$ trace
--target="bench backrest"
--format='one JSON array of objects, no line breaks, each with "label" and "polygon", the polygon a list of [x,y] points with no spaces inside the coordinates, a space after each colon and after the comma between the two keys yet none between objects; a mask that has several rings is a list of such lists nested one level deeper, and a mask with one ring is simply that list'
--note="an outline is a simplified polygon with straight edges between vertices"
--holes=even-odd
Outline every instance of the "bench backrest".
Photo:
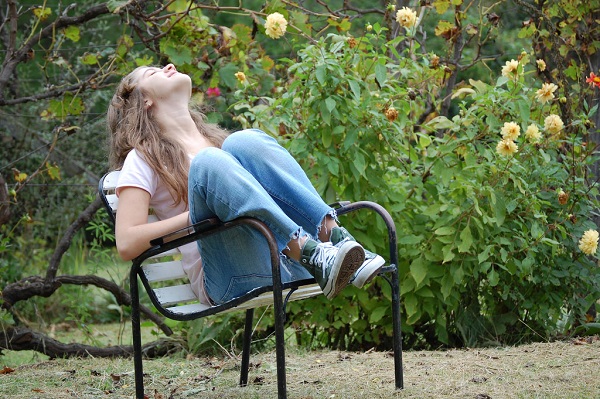
[{"label": "bench backrest", "polygon": [[[147,259],[141,265],[144,276],[161,306],[171,312],[181,315],[189,314],[208,310],[210,306],[200,303],[194,293],[189,283],[181,261],[181,256],[178,250],[174,249]],[[113,171],[106,174],[101,180],[99,186],[99,192],[107,209],[114,223],[119,201],[115,191],[120,171]],[[265,292],[230,309],[235,310],[253,308],[272,304],[273,297],[270,292]],[[320,287],[315,283],[297,288],[288,299],[297,300],[322,294]],[[148,222],[154,222],[158,220],[155,215],[149,214]],[[289,290],[284,290],[283,295],[285,296]]]}]

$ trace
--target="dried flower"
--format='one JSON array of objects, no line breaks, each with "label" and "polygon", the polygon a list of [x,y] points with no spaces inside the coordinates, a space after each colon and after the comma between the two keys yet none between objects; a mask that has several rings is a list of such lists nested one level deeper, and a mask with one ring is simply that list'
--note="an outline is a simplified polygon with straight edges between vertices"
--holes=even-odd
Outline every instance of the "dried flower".
[{"label": "dried flower", "polygon": [[393,122],[397,119],[399,114],[397,110],[394,107],[390,107],[385,110],[385,115],[388,120],[388,121]]},{"label": "dried flower", "polygon": [[554,98],[554,94],[553,93],[557,90],[558,86],[552,83],[544,83],[541,89],[537,90],[536,95],[537,100],[541,102],[541,103],[545,103],[553,99]]},{"label": "dried flower", "polygon": [[517,80],[518,76],[518,70],[519,62],[513,59],[511,60],[506,62],[504,67],[502,69],[502,76],[504,76],[512,80]]},{"label": "dried flower", "polygon": [[235,77],[237,78],[239,82],[243,84],[247,82],[247,78],[245,74],[245,73],[240,71],[240,72],[235,73]]},{"label": "dried flower", "polygon": [[503,139],[505,139],[516,140],[520,135],[520,127],[517,123],[513,122],[505,122],[503,128],[502,127],[501,132]]},{"label": "dried flower", "polygon": [[398,24],[406,28],[411,28],[416,24],[417,15],[415,11],[407,7],[404,7],[396,12],[396,20]]},{"label": "dried flower", "polygon": [[569,194],[560,189],[558,192],[558,201],[560,205],[564,205],[568,202],[569,196]]},{"label": "dried flower", "polygon": [[595,230],[587,230],[582,237],[579,242],[579,249],[583,252],[588,255],[592,255],[596,253],[598,245],[599,233]]},{"label": "dried flower", "polygon": [[497,153],[503,156],[509,156],[517,152],[518,150],[518,146],[510,139],[506,139],[506,138],[499,141],[496,148]]},{"label": "dried flower", "polygon": [[539,141],[541,137],[541,133],[537,125],[535,124],[530,124],[527,128],[525,133],[525,137],[531,142],[537,142]]},{"label": "dried flower", "polygon": [[546,64],[544,60],[540,59],[539,59],[537,60],[536,61],[537,67],[539,71],[545,71],[546,69]]},{"label": "dried flower", "polygon": [[544,130],[545,130],[552,134],[556,134],[560,132],[563,128],[564,124],[562,120],[558,115],[552,114],[545,118],[544,125]]},{"label": "dried flower", "polygon": [[347,39],[347,42],[350,48],[354,48],[358,44],[357,40],[353,37],[351,37]]},{"label": "dried flower", "polygon": [[593,72],[592,72],[588,78],[586,80],[587,83],[598,88],[600,88],[600,76],[595,75]]},{"label": "dried flower", "polygon": [[433,54],[431,58],[431,62],[430,67],[434,69],[438,68],[439,66],[440,61],[440,57],[435,54]]},{"label": "dried flower", "polygon": [[288,22],[282,14],[276,12],[268,15],[265,24],[266,35],[273,39],[277,39],[281,37],[285,34],[287,27]]}]

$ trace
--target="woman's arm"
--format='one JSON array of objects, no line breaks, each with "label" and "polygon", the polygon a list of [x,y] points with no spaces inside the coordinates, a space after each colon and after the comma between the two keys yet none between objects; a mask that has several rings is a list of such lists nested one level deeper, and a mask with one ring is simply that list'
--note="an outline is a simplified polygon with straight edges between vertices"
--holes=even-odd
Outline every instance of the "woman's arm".
[{"label": "woman's arm", "polygon": [[148,213],[150,198],[150,194],[146,191],[140,188],[134,187],[122,187],[119,192],[119,203],[116,218],[116,224],[115,229],[117,250],[123,260],[130,260],[141,254],[142,252],[151,247],[150,240],[157,238],[189,225],[189,212],[185,212],[177,216],[153,223],[148,223]]}]

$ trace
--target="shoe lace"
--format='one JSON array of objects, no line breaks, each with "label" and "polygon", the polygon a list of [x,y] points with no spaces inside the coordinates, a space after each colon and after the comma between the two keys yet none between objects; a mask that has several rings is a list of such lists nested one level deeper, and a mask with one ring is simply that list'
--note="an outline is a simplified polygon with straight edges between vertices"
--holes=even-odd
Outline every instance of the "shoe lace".
[{"label": "shoe lace", "polygon": [[330,265],[334,260],[337,254],[337,248],[332,245],[332,244],[328,242],[326,243],[320,243],[316,248],[310,259],[310,263],[314,265],[320,265],[323,274],[323,278],[327,278],[326,272]]}]

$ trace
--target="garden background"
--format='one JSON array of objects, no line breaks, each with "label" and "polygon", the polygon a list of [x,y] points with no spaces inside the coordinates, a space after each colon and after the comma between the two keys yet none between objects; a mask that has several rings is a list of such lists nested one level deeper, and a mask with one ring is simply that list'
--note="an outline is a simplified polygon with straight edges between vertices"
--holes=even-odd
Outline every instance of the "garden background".
[{"label": "garden background", "polygon": [[[600,27],[599,1],[459,0],[403,1],[154,1],[5,1],[1,5],[0,136],[0,225],[1,349],[34,349],[52,357],[78,355],[111,356],[128,353],[127,344],[104,346],[90,333],[92,324],[128,323],[127,264],[116,257],[111,225],[95,194],[98,179],[108,169],[104,115],[116,81],[136,66],[172,64],[193,78],[195,102],[205,106],[208,119],[232,130],[255,126],[276,137],[298,159],[326,201],[369,199],[389,209],[398,228],[404,347],[414,349],[509,345],[599,332],[600,270],[597,257],[598,187],[597,158]],[[289,338],[301,347],[352,350],[388,350],[391,346],[390,291],[386,283],[375,282],[362,291],[350,286],[331,303],[321,298],[289,304]],[[235,314],[186,323],[165,322],[155,315],[148,322],[157,336],[171,335],[165,349],[194,354],[219,353],[225,344],[238,349],[243,318]],[[343,222],[366,247],[385,254],[385,228],[360,215]],[[273,321],[267,309],[256,327],[256,344],[270,348]],[[56,326],[84,331],[78,342],[61,342]],[[266,24],[271,17],[280,25]]]}]

